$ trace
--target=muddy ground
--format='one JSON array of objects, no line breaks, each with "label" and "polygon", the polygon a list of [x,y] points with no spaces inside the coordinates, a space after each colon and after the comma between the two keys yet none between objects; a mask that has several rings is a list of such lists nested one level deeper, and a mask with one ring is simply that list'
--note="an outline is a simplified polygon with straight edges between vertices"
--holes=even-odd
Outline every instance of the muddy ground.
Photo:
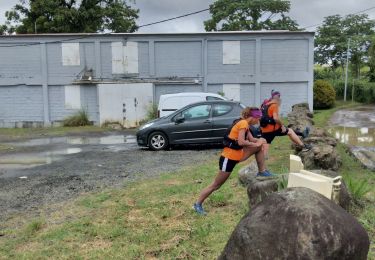
[{"label": "muddy ground", "polygon": [[139,148],[135,142],[134,131],[117,131],[102,133],[83,133],[72,136],[47,137],[49,138],[37,137],[26,140],[10,140],[5,136],[0,137],[0,143],[8,148],[0,151],[0,222],[18,213],[26,214],[36,212],[39,208],[66,201],[76,197],[85,192],[98,191],[110,187],[120,187],[130,181],[141,178],[147,179],[163,173],[176,171],[182,167],[200,163],[215,158],[220,149],[220,146],[199,146],[177,147],[173,150],[156,152],[143,148]]}]

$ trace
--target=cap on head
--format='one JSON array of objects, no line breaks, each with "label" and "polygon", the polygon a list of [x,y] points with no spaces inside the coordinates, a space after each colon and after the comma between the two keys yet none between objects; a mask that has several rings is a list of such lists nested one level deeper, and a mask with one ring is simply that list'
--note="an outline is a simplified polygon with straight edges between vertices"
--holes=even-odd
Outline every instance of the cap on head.
[{"label": "cap on head", "polygon": [[280,98],[281,94],[280,92],[276,90],[272,90],[271,93],[271,97],[274,98],[277,94]]}]

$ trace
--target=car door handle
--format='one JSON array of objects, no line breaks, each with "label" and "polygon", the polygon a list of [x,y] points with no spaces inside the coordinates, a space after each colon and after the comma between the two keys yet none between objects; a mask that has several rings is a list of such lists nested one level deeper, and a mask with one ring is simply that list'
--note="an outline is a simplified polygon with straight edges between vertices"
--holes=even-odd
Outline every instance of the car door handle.
[{"label": "car door handle", "polygon": [[211,123],[213,121],[209,120],[205,120],[204,123]]}]

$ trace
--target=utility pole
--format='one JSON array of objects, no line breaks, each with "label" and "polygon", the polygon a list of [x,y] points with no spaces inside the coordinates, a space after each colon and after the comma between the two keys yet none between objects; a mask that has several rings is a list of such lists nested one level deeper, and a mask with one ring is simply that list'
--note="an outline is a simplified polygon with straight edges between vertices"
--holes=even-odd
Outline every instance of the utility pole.
[{"label": "utility pole", "polygon": [[345,82],[344,95],[344,101],[346,101],[347,91],[347,86],[348,72],[348,68],[349,54],[350,42],[351,38],[349,38],[348,43],[347,51],[346,64]]}]

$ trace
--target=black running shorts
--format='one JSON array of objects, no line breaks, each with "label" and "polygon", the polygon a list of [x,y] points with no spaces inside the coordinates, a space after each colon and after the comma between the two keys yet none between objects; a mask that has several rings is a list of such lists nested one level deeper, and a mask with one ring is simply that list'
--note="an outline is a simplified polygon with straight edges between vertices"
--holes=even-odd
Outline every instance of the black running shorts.
[{"label": "black running shorts", "polygon": [[284,136],[288,134],[289,129],[287,127],[285,132],[282,132],[281,128],[280,128],[275,131],[266,133],[262,133],[262,137],[266,140],[268,144],[271,144],[273,140],[276,136]]},{"label": "black running shorts", "polygon": [[221,156],[219,160],[219,170],[225,172],[231,173],[236,165],[239,161],[229,159],[225,157]]}]

